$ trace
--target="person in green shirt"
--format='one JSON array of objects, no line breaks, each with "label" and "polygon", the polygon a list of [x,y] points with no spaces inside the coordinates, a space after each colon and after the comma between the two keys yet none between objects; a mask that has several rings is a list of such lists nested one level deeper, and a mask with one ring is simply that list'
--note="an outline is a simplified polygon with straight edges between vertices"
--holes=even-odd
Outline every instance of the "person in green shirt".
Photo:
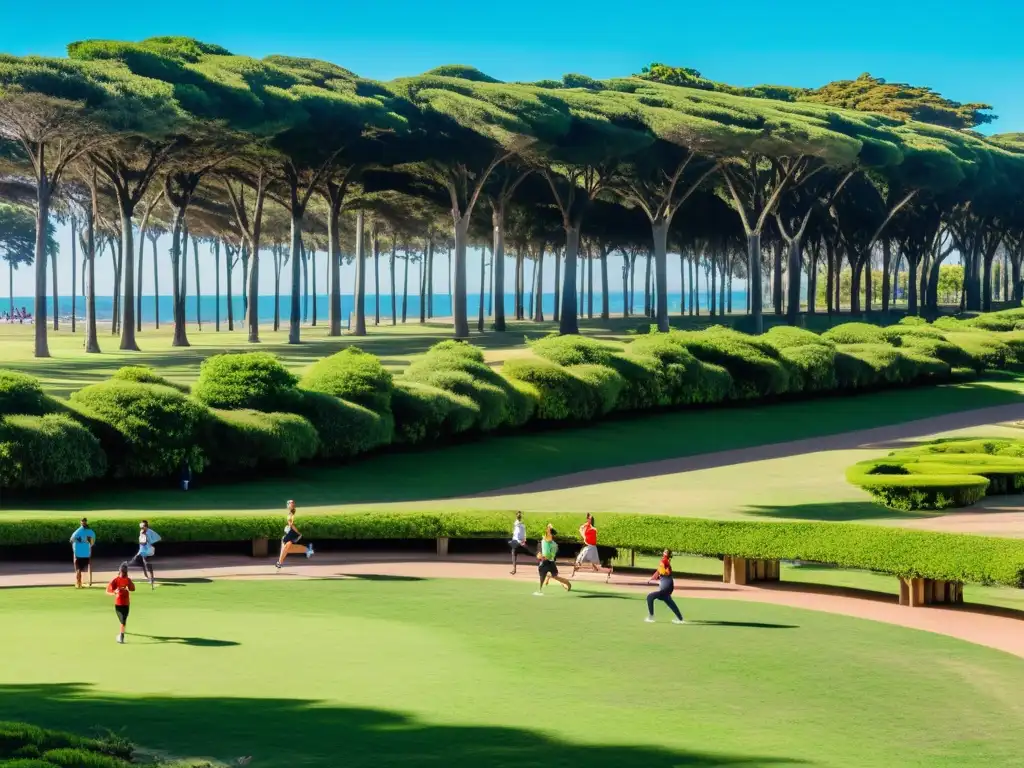
[{"label": "person in green shirt", "polygon": [[551,579],[558,581],[566,591],[570,591],[572,586],[570,581],[559,576],[556,562],[558,546],[554,538],[557,533],[549,523],[537,553],[540,584],[539,589],[533,595],[538,596],[543,596],[543,589]]}]

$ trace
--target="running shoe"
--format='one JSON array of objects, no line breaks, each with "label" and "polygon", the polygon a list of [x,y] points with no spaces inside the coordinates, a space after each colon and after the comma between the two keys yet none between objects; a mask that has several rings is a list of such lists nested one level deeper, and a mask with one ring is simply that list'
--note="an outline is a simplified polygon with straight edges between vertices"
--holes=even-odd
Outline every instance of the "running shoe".
[{"label": "running shoe", "polygon": [[117,635],[117,643],[122,644],[125,642],[123,633],[121,633]]},{"label": "running shoe", "polygon": [[647,623],[655,623],[655,618],[652,616],[648,616],[643,620]]},{"label": "running shoe", "polygon": [[541,591],[535,591],[533,594],[533,596],[544,596],[544,593]]},{"label": "running shoe", "polygon": [[307,559],[311,558],[314,554],[314,550],[312,545],[311,544],[307,546],[306,555]]},{"label": "running shoe", "polygon": [[682,625],[686,623],[685,620],[679,619],[672,619],[672,623],[675,624]]},{"label": "running shoe", "polygon": [[282,565],[280,562],[276,562],[275,565],[275,569],[278,571],[280,571],[282,567]]}]

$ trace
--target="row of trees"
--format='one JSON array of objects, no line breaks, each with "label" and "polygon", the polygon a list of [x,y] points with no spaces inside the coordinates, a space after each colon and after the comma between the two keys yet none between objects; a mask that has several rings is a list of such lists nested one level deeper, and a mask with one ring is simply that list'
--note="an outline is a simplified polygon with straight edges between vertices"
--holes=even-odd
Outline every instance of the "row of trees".
[{"label": "row of trees", "polygon": [[[956,252],[964,266],[964,306],[973,310],[991,306],[993,264],[1002,252],[1012,272],[1013,297],[1020,299],[1024,216],[1024,136],[981,137],[970,129],[990,119],[986,105],[954,103],[924,88],[894,87],[868,76],[811,91],[770,87],[739,89],[708,81],[692,70],[656,65],[635,76],[599,81],[578,74],[538,83],[501,83],[470,67],[450,66],[384,83],[368,80],[327,62],[276,55],[257,60],[187,38],[154,38],[141,42],[86,41],[69,45],[67,59],[0,56],[0,156],[6,201],[30,203],[35,212],[36,356],[47,356],[45,235],[54,215],[73,219],[90,287],[100,236],[115,236],[120,348],[137,350],[139,273],[145,240],[159,228],[169,233],[176,344],[186,345],[184,294],[189,236],[213,237],[229,262],[242,265],[248,297],[255,297],[267,241],[282,242],[274,267],[291,271],[289,342],[301,341],[303,253],[309,248],[328,252],[330,334],[341,334],[340,265],[345,253],[355,262],[356,333],[365,333],[364,302],[368,254],[379,255],[385,237],[422,243],[425,283],[432,281],[434,250],[450,240],[454,334],[468,337],[466,251],[474,241],[490,245],[494,295],[505,296],[505,251],[538,259],[554,251],[561,332],[577,333],[580,253],[599,262],[604,295],[608,294],[607,256],[614,251],[652,254],[652,311],[660,328],[668,329],[668,251],[680,253],[682,270],[704,264],[720,286],[745,278],[754,328],[760,330],[765,274],[776,309],[796,320],[806,279],[809,311],[815,311],[819,269],[824,269],[829,310],[837,307],[842,269],[851,271],[850,308],[855,314],[890,301],[892,276],[905,267],[910,311],[937,305],[941,264]],[[249,301],[245,321],[250,342],[259,342],[257,302]],[[95,307],[87,300],[88,349],[95,349]],[[505,330],[504,305],[494,304],[494,328]],[[871,277],[879,261],[881,286]]]}]

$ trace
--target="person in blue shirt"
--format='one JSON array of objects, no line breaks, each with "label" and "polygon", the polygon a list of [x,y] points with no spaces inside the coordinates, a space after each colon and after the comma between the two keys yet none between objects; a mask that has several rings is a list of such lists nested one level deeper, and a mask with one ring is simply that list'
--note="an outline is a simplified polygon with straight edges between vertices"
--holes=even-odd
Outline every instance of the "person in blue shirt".
[{"label": "person in blue shirt", "polygon": [[96,539],[96,533],[89,527],[87,519],[82,517],[79,528],[75,530],[70,539],[73,551],[73,557],[76,579],[76,588],[82,588],[83,573],[87,571],[91,572],[90,568],[92,548]]}]

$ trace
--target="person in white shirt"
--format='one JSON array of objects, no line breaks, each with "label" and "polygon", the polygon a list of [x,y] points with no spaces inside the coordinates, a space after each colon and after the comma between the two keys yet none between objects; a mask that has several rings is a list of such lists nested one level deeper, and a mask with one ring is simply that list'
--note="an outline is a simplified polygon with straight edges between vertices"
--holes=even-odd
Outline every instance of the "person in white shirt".
[{"label": "person in white shirt", "polygon": [[512,558],[512,567],[511,574],[515,575],[517,571],[517,558],[520,553],[526,554],[532,558],[536,555],[528,549],[527,542],[525,525],[522,518],[522,511],[516,512],[516,517],[514,524],[512,537],[508,542]]},{"label": "person in white shirt", "polygon": [[151,589],[155,588],[155,576],[152,565],[149,561],[155,554],[154,544],[160,541],[162,537],[150,528],[147,520],[141,520],[140,525],[140,531],[138,539],[139,545],[138,551],[129,563],[131,566],[140,560],[144,577],[148,577]]}]

